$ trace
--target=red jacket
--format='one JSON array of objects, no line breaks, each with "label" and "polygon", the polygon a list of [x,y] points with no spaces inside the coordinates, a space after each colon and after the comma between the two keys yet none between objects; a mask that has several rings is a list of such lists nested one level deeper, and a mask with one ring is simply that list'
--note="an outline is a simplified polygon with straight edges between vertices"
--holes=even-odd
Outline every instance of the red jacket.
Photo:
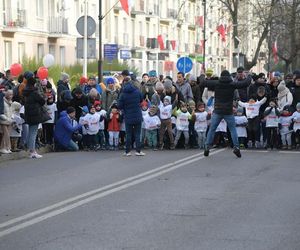
[{"label": "red jacket", "polygon": [[119,123],[120,114],[118,113],[110,113],[113,115],[111,119],[109,116],[108,129],[108,131],[113,131],[115,132],[120,131],[120,121]]}]

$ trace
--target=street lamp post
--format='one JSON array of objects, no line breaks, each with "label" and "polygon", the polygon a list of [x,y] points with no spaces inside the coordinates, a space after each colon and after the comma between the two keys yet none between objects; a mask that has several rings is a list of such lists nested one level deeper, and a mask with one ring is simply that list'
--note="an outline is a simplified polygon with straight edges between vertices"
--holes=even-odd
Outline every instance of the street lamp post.
[{"label": "street lamp post", "polygon": [[102,22],[103,18],[102,13],[102,1],[100,0],[99,3],[99,17],[98,15],[99,21],[99,51],[98,68],[98,82],[101,83],[103,79],[103,69],[102,52]]},{"label": "street lamp post", "polygon": [[205,65],[206,61],[206,14],[207,16],[206,7],[206,0],[203,0],[204,13],[202,14],[204,15],[203,20],[203,69],[205,73],[206,67]]}]

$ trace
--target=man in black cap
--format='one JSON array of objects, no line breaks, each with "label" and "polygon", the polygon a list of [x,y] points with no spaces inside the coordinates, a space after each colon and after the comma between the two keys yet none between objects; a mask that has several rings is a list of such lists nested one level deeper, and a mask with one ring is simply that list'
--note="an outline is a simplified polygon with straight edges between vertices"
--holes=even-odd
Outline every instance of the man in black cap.
[{"label": "man in black cap", "polygon": [[219,80],[207,80],[203,83],[205,87],[209,87],[213,86],[215,90],[215,102],[214,109],[211,120],[211,124],[208,132],[207,137],[205,144],[204,156],[209,156],[209,149],[213,142],[216,129],[223,118],[225,120],[230,131],[232,140],[234,147],[233,153],[240,159],[241,155],[239,147],[239,143],[236,130],[235,121],[233,113],[233,102],[234,94],[235,90],[247,87],[251,81],[251,77],[246,79],[243,81],[233,81],[233,78],[227,70],[222,71],[222,72]]}]

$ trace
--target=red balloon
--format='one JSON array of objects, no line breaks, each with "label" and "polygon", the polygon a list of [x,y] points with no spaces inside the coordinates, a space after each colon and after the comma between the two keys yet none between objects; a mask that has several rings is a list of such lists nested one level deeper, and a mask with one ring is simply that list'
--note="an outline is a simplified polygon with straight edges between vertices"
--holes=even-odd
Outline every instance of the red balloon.
[{"label": "red balloon", "polygon": [[42,80],[48,77],[48,69],[46,67],[42,66],[41,68],[40,66],[37,72],[37,76],[38,76],[40,80]]},{"label": "red balloon", "polygon": [[12,76],[17,76],[21,74],[23,70],[22,65],[18,63],[15,63],[11,65],[10,68],[10,72]]}]

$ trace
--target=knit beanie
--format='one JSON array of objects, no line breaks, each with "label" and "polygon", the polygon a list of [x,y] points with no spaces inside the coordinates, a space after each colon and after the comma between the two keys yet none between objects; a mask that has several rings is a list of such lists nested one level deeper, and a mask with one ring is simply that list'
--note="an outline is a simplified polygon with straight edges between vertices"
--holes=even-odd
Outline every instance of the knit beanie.
[{"label": "knit beanie", "polygon": [[285,90],[286,86],[284,82],[281,82],[278,86],[277,88],[279,92],[281,92]]},{"label": "knit beanie", "polygon": [[300,109],[300,102],[298,102],[296,106],[296,109]]},{"label": "knit beanie", "polygon": [[65,81],[69,79],[69,75],[66,73],[62,72],[61,75],[60,80]]},{"label": "knit beanie", "polygon": [[196,75],[190,75],[189,80],[190,81],[197,81],[196,77],[194,76]]},{"label": "knit beanie", "polygon": [[164,82],[164,88],[167,89],[171,89],[173,85],[172,81],[168,79],[165,79]]},{"label": "knit beanie", "polygon": [[163,90],[164,89],[164,85],[160,82],[157,82],[155,86],[155,89],[158,90]]}]

